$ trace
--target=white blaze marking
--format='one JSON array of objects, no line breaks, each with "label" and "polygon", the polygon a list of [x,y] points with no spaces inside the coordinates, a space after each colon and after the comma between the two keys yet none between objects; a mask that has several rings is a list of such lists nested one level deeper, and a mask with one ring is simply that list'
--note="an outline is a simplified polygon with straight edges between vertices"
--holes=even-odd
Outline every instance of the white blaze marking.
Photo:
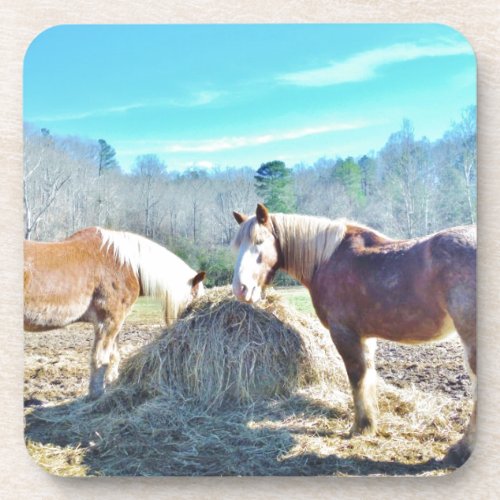
[{"label": "white blaze marking", "polygon": [[242,245],[239,252],[236,265],[236,271],[233,280],[233,291],[239,291],[239,287],[243,284],[246,288],[244,299],[245,301],[256,302],[261,298],[261,290],[255,278],[258,274],[260,265],[257,261],[260,253],[258,245]]}]

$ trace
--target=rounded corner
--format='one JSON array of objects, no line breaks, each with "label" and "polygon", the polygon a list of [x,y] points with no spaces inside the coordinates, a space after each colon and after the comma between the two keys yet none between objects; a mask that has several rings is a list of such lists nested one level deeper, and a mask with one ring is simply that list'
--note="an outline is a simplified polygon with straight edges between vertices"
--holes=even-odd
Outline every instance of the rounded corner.
[{"label": "rounded corner", "polygon": [[468,441],[466,449],[466,454],[464,457],[464,447],[462,441],[460,441],[449,449],[447,454],[443,461],[443,463],[448,465],[448,472],[444,475],[447,477],[454,475],[458,472],[462,473],[466,473],[466,471],[470,466],[470,459],[474,454],[476,447],[476,439],[474,438],[470,441]]},{"label": "rounded corner", "polygon": [[[40,469],[45,473],[46,473],[51,476],[56,477],[61,477],[61,476],[51,471],[42,465],[38,459],[37,461],[37,459],[32,452],[29,446],[30,442],[25,436],[24,443],[24,449],[27,455],[32,462]],[[36,444],[32,442],[33,446]]]},{"label": "rounded corner", "polygon": [[63,24],[57,24],[45,28],[34,36],[29,43],[24,52],[23,61],[23,68],[25,68],[26,61],[29,54],[33,47],[44,37],[49,33],[67,25]]},{"label": "rounded corner", "polygon": [[34,454],[30,448],[30,443],[34,449],[38,444],[42,444],[32,441],[25,436],[24,440],[24,449],[30,460],[40,469],[45,473],[51,477],[64,479],[68,478],[89,477],[85,475],[81,476],[77,474],[70,474],[58,473],[58,469],[49,467],[40,462]]},{"label": "rounded corner", "polygon": [[438,26],[449,31],[455,37],[462,40],[463,43],[467,45],[475,61],[475,65],[477,66],[477,57],[475,49],[472,43],[459,29],[447,24],[443,23],[434,23]]}]

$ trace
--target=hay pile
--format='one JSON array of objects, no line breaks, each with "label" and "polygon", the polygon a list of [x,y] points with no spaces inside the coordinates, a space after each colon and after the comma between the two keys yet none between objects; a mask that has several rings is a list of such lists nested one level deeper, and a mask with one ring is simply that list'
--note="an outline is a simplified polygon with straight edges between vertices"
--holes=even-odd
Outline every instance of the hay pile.
[{"label": "hay pile", "polygon": [[267,398],[288,396],[297,389],[315,384],[339,385],[345,381],[344,369],[328,335],[316,320],[301,314],[280,299],[276,293],[271,291],[259,307],[236,301],[229,286],[211,289],[205,296],[192,304],[177,323],[169,329],[156,341],[150,344],[129,359],[123,367],[115,389],[102,401],[101,405],[115,405],[114,400],[142,401],[160,396],[176,397],[195,401],[204,408],[216,409],[225,405],[242,406]]},{"label": "hay pile", "polygon": [[235,301],[228,287],[210,290],[187,310],[181,319],[153,342],[140,350],[123,364],[120,377],[112,389],[97,401],[74,400],[66,404],[29,409],[26,418],[27,449],[41,465],[51,472],[62,475],[210,475],[426,474],[443,468],[436,463],[424,464],[426,460],[443,456],[450,445],[459,439],[470,414],[470,404],[411,389],[401,389],[379,382],[380,432],[378,436],[344,439],[353,418],[352,400],[344,366],[327,333],[315,318],[300,314],[272,292],[258,308]]}]

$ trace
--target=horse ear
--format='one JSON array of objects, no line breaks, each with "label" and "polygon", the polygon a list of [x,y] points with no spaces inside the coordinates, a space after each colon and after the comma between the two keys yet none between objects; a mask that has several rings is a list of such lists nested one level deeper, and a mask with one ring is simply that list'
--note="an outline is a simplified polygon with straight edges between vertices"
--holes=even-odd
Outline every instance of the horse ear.
[{"label": "horse ear", "polygon": [[247,216],[236,211],[233,211],[233,215],[238,224],[240,225],[248,219],[248,216]]},{"label": "horse ear", "polygon": [[203,271],[199,271],[195,276],[191,281],[192,281],[191,285],[193,288],[205,279],[206,275],[207,274]]},{"label": "horse ear", "polygon": [[259,203],[257,206],[256,212],[256,216],[257,220],[260,224],[264,224],[268,222],[269,214],[268,210],[263,204]]}]

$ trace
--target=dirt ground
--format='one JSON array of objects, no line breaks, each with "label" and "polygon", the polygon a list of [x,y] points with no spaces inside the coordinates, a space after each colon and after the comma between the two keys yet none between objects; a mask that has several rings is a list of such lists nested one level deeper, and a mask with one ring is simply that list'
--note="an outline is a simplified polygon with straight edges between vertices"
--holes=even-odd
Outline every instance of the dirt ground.
[{"label": "dirt ground", "polygon": [[[87,394],[89,375],[89,359],[94,336],[91,324],[78,323],[63,329],[46,332],[25,332],[25,391],[24,396],[25,406],[36,405],[44,403],[53,403],[71,398],[81,397]],[[142,324],[125,324],[120,333],[120,352],[123,360],[131,353],[136,351],[142,346],[152,341],[161,331],[160,325]]]},{"label": "dirt ground", "polygon": [[[26,406],[61,401],[86,395],[88,380],[88,361],[93,338],[93,328],[88,324],[75,324],[64,329],[41,333],[25,333],[25,391],[24,398]],[[454,335],[444,342],[417,346],[409,346],[378,340],[376,357],[378,375],[387,382],[402,388],[413,385],[421,391],[441,393],[457,400],[471,397],[471,385],[469,377],[464,367],[463,349],[458,337]],[[161,332],[160,325],[140,324],[129,325],[125,324],[120,334],[120,349],[123,359],[158,336]]]},{"label": "dirt ground", "polygon": [[[299,407],[291,409],[283,423],[289,442],[300,417],[300,423],[322,451],[300,460],[300,436],[295,440],[294,453],[286,469],[279,469],[274,473],[291,475],[332,473],[354,475],[359,471],[363,474],[440,474],[448,472],[426,452],[418,452],[418,441],[412,444],[407,457],[403,459],[383,450],[399,431],[395,431],[388,439],[380,438],[363,443],[372,448],[373,457],[381,456],[385,459],[379,461],[359,455],[359,450],[348,440],[332,441],[326,449],[321,442],[322,426],[329,429],[331,419],[340,416],[329,408],[302,401]],[[65,329],[44,333],[25,333],[25,390],[24,397],[27,419],[32,412],[42,409],[73,404],[73,400],[86,396],[88,380],[88,362],[94,332],[90,325],[76,324]],[[392,387],[443,397],[451,411],[451,417],[463,428],[470,408],[471,384],[463,363],[463,350],[456,335],[441,343],[409,347],[379,340],[377,354],[377,369],[379,377]],[[43,422],[35,422],[27,426],[26,437],[30,452],[41,465],[54,472],[56,462],[61,460],[61,443],[44,441],[42,448]],[[120,335],[120,348],[123,360],[142,346],[149,343],[161,333],[160,325],[125,324]],[[75,468],[60,474],[79,475],[110,474],[104,468],[84,466],[86,454],[79,444],[70,448],[63,456],[64,466]],[[438,443],[441,457],[449,446],[443,433],[430,438]],[[402,421],[413,418],[414,408],[402,411]],[[280,420],[275,416],[293,403],[285,401],[272,418]],[[347,426],[352,414],[346,411],[341,424]],[[165,472],[184,476],[189,468]],[[415,463],[420,459],[428,465],[408,466],[405,461]],[[333,448],[338,454],[340,445],[342,461],[330,452]],[[262,474],[262,468],[250,469],[250,474]],[[310,411],[314,418],[304,425],[304,420]],[[135,474],[126,468],[119,474]],[[452,438],[456,441],[458,434],[453,429]],[[267,422],[268,428],[276,424]],[[400,466],[393,467],[392,460]],[[280,422],[280,433],[284,431]],[[399,398],[396,403],[402,406]]]}]

